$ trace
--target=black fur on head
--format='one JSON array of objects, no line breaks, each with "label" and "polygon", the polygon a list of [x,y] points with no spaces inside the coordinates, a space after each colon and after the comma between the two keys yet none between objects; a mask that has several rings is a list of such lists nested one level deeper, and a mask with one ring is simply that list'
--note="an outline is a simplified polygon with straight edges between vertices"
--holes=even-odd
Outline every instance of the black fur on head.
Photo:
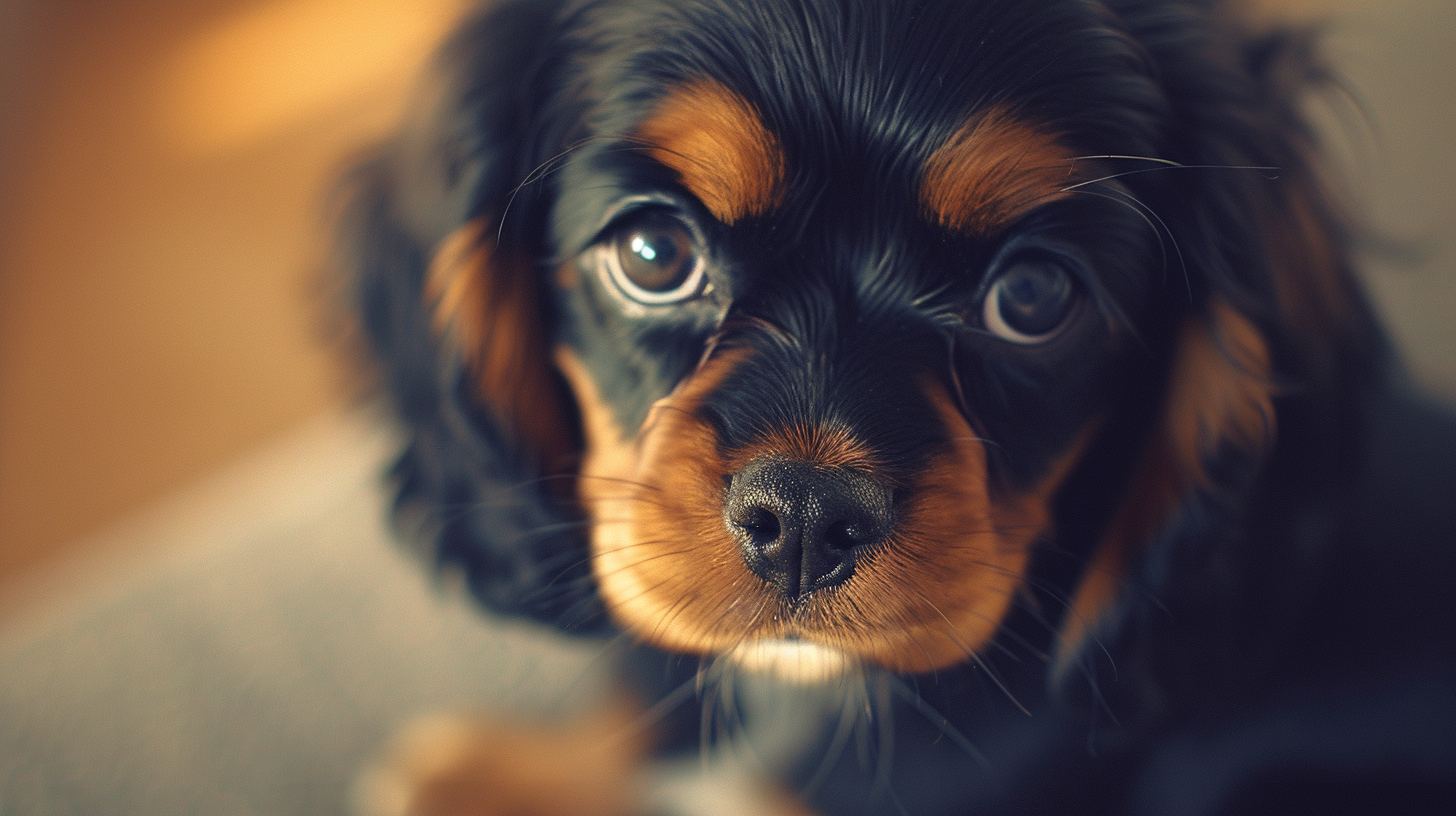
[{"label": "black fur on head", "polygon": [[[988,468],[994,489],[1015,492],[1039,483],[1083,430],[1093,428],[1053,504],[1056,557],[1035,558],[1070,593],[1080,565],[1111,537],[1127,556],[1113,567],[1156,593],[1212,603],[1221,575],[1245,575],[1249,553],[1215,531],[1241,523],[1271,472],[1337,480],[1356,385],[1376,376],[1384,348],[1349,274],[1345,234],[1321,191],[1299,109],[1304,89],[1321,79],[1299,35],[1255,35],[1222,18],[1220,3],[1182,0],[519,0],[498,4],[462,28],[440,55],[433,92],[397,139],[356,175],[347,250],[365,330],[409,442],[395,470],[400,507],[488,608],[589,632],[607,626],[589,564],[586,523],[569,484],[582,456],[584,408],[564,381],[553,350],[565,347],[594,378],[617,426],[633,429],[705,359],[738,347],[754,353],[700,409],[726,451],[752,445],[786,415],[816,410],[851,429],[886,460],[886,483],[909,481],[941,444],[933,400],[884,396],[930,388],[957,395],[968,425],[991,442]],[[1066,191],[1007,220],[937,211],[924,189],[938,153],[970,119],[992,109],[1066,152]],[[644,202],[680,214],[710,253],[710,292],[665,314],[624,313],[582,265],[621,212]],[[644,125],[679,89],[707,81],[747,104],[772,141],[760,202],[723,198],[645,144]],[[989,337],[979,307],[994,269],[1028,253],[1075,267],[1085,313],[1076,332],[1028,352]],[[1108,644],[1126,627],[1150,627],[1133,598],[1089,604]],[[1203,383],[1200,364],[1230,382]]]}]

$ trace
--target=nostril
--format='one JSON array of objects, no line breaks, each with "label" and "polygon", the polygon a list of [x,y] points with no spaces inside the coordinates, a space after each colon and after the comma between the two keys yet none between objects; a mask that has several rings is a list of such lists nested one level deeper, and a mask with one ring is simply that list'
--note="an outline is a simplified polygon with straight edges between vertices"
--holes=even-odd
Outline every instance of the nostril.
[{"label": "nostril", "polygon": [[831,549],[838,550],[849,550],[859,545],[864,539],[863,531],[857,526],[847,521],[836,521],[827,526],[824,533],[826,546]]},{"label": "nostril", "polygon": [[747,534],[750,540],[755,546],[766,547],[777,541],[781,533],[781,525],[777,516],[767,509],[760,507],[750,508],[742,520],[734,520],[736,524]]}]

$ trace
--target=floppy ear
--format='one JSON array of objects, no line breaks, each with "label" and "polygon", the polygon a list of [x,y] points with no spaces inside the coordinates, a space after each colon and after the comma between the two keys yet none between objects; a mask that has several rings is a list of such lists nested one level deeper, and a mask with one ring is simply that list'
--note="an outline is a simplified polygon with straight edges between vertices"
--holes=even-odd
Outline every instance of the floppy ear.
[{"label": "floppy ear", "polygon": [[[1164,597],[1235,597],[1215,587],[1265,554],[1238,551],[1243,541],[1217,531],[1240,529],[1272,463],[1316,469],[1310,451],[1342,449],[1352,392],[1377,374],[1384,345],[1350,269],[1348,238],[1314,168],[1314,143],[1299,111],[1305,91],[1323,79],[1307,33],[1283,31],[1255,37],[1225,25],[1198,20],[1201,11],[1188,9],[1187,26],[1170,25],[1168,16],[1127,14],[1124,21],[1155,58],[1177,122],[1171,135],[1181,164],[1209,168],[1164,174],[1138,194],[1164,218],[1186,264],[1187,289],[1168,296],[1168,311],[1184,314],[1174,331],[1161,407],[1117,509],[1083,576],[1059,635],[1058,676],[1091,651],[1085,649],[1089,634],[1102,642],[1146,643],[1152,638],[1125,633],[1136,607]],[[1217,619],[1221,613],[1204,607],[1185,613],[1180,625]],[[1278,167],[1269,173],[1231,168]],[[1293,442],[1278,438],[1288,428]]]},{"label": "floppy ear", "polygon": [[452,233],[436,251],[425,276],[424,301],[431,309],[431,332],[475,386],[475,394],[515,445],[522,464],[543,475],[566,473],[574,464],[574,435],[567,421],[562,390],[550,360],[545,311],[537,289],[536,270],[530,256],[520,252],[510,255],[496,244],[493,221],[481,216]]},{"label": "floppy ear", "polygon": [[528,194],[511,206],[533,159],[527,139],[539,134],[536,86],[550,67],[550,36],[559,2],[519,1],[500,5],[463,29],[442,53],[426,104],[411,113],[404,133],[352,177],[343,256],[355,272],[355,298],[367,340],[409,440],[395,469],[397,518],[416,528],[410,532],[435,544],[441,564],[461,567],[475,595],[491,609],[562,623],[568,611],[590,614],[594,594],[568,513],[553,496],[551,475],[571,469],[578,434],[548,353],[550,314],[539,287],[536,258],[541,251],[544,214]]},{"label": "floppy ear", "polygon": [[1119,596],[1129,581],[1130,564],[1177,516],[1185,503],[1209,496],[1231,493],[1247,486],[1247,479],[1231,478],[1229,463],[1236,460],[1238,469],[1252,474],[1273,441],[1275,432],[1275,387],[1268,343],[1251,321],[1223,300],[1213,300],[1205,310],[1188,314],[1177,333],[1162,406],[1117,510],[1084,572],[1059,636],[1058,676],[1067,670],[1091,630],[1104,629],[1117,623]]}]

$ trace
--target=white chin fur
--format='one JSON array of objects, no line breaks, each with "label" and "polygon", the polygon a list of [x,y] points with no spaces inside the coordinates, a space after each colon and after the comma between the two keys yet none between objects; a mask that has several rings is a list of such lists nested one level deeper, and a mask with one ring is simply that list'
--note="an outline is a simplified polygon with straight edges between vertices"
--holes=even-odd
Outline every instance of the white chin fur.
[{"label": "white chin fur", "polygon": [[851,657],[838,649],[805,641],[768,639],[749,642],[736,647],[729,655],[731,660],[746,671],[773,676],[783,681],[804,684],[826,683],[841,676],[853,668],[855,663]]}]

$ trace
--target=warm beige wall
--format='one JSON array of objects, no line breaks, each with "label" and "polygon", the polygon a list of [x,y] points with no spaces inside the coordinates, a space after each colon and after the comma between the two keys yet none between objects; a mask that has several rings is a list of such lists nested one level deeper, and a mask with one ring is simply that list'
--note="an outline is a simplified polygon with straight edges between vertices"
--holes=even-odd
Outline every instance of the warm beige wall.
[{"label": "warm beige wall", "polygon": [[1323,21],[1325,53],[1353,95],[1314,110],[1359,218],[1388,246],[1371,253],[1363,262],[1367,286],[1419,385],[1456,405],[1456,138],[1456,52],[1450,45],[1456,37],[1456,3],[1451,0],[1253,0],[1278,15]]},{"label": "warm beige wall", "polygon": [[26,20],[27,52],[9,54],[32,68],[33,84],[0,94],[17,112],[14,138],[1,155],[8,172],[0,239],[0,577],[10,574],[293,426],[341,398],[343,379],[323,341],[316,281],[325,256],[324,195],[345,156],[389,127],[418,63],[460,5],[452,0],[35,0],[5,13]]},{"label": "warm beige wall", "polygon": [[1347,184],[1364,207],[1364,215],[1387,237],[1403,243],[1408,258],[1375,257],[1367,264],[1369,288],[1419,383],[1456,406],[1456,48],[1456,2],[1448,0],[1328,0],[1337,13],[1330,37],[1330,56],[1348,78],[1367,115],[1363,138],[1348,139],[1341,147]]}]

